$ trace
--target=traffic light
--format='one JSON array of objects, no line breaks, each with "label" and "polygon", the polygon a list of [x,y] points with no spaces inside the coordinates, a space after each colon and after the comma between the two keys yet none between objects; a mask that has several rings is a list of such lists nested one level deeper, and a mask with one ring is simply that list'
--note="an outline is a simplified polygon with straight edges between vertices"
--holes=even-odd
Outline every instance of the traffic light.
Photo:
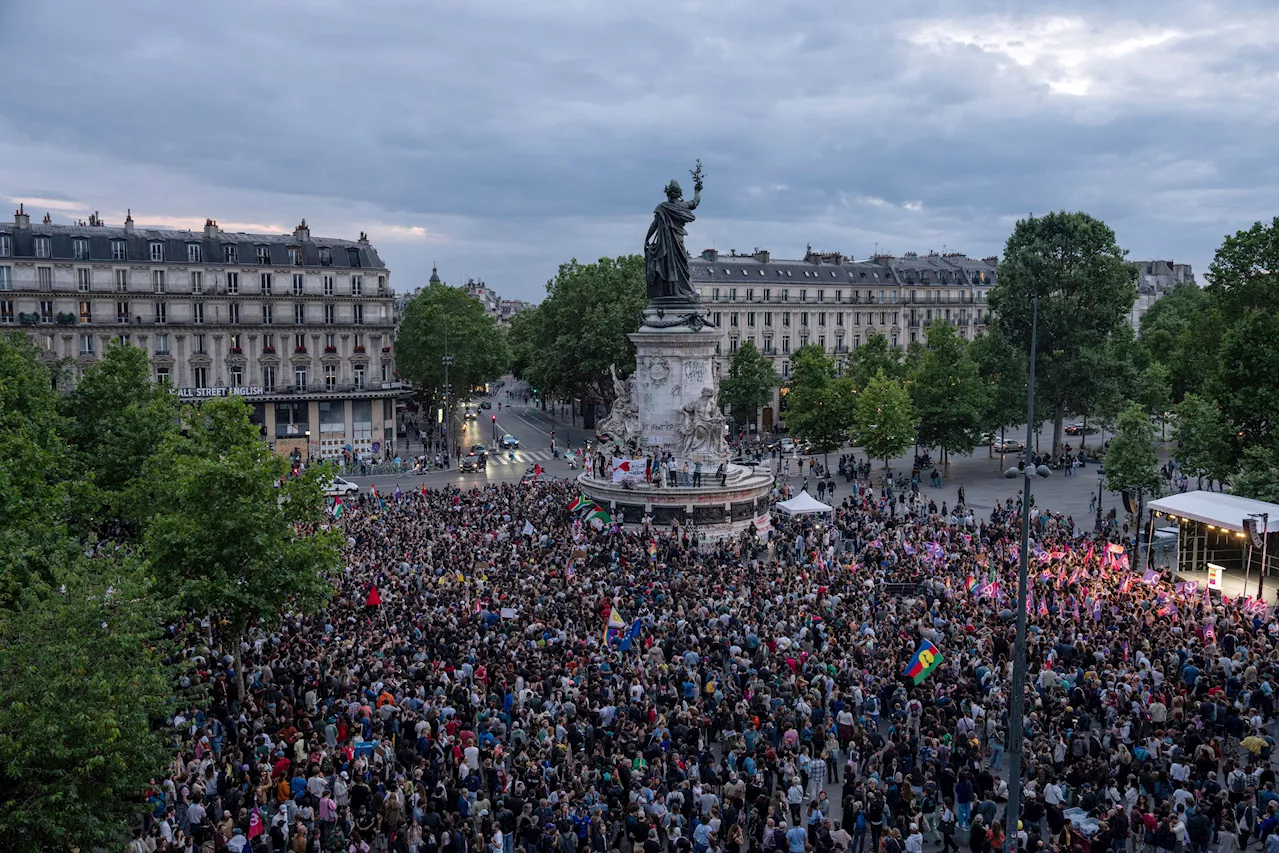
[{"label": "traffic light", "polygon": [[491,422],[495,424],[496,424],[496,415],[491,415]]}]

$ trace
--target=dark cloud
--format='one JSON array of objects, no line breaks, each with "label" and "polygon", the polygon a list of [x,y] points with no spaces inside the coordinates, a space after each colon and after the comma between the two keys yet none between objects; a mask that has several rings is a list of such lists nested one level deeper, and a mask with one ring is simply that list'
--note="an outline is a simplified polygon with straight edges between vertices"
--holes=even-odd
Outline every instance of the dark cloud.
[{"label": "dark cloud", "polygon": [[1276,212],[1277,170],[1276,4],[1165,3],[1136,18],[1108,2],[1061,3],[1048,12],[998,0],[912,4],[905,11],[870,3],[663,2],[633,3],[368,0],[355,12],[341,0],[227,0],[214,6],[73,0],[60,4],[0,5],[0,51],[6,58],[7,95],[0,102],[0,181],[7,197],[47,200],[58,218],[95,210],[163,222],[205,218],[288,227],[305,215],[318,233],[371,232],[401,289],[424,281],[434,260],[448,279],[481,276],[505,295],[536,299],[560,262],[638,250],[648,214],[670,177],[685,179],[695,157],[705,161],[709,182],[690,248],[769,248],[779,256],[796,255],[808,244],[852,254],[946,248],[982,255],[998,252],[1017,217],[1053,209],[1085,209],[1106,220],[1135,257],[1172,256],[1203,271],[1223,235]]}]

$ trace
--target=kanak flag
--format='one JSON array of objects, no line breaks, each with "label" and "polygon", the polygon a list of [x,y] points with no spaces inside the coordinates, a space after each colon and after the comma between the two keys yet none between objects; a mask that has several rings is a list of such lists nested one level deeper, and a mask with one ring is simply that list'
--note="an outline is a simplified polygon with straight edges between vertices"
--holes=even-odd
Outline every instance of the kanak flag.
[{"label": "kanak flag", "polygon": [[371,586],[369,593],[367,595],[365,605],[369,607],[379,606],[382,602],[380,595],[375,584]]},{"label": "kanak flag", "polygon": [[903,675],[912,678],[915,684],[920,684],[937,666],[941,658],[941,653],[928,639],[922,639],[921,643]]},{"label": "kanak flag", "polygon": [[255,805],[255,807],[250,815],[247,838],[251,840],[259,835],[263,834],[264,830],[262,820],[258,809]]}]

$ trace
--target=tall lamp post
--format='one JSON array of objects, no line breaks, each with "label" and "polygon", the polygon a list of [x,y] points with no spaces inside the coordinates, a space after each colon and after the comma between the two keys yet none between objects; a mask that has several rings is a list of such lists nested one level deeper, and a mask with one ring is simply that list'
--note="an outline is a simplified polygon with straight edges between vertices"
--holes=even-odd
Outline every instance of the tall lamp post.
[{"label": "tall lamp post", "polygon": [[1105,480],[1105,472],[1104,467],[1100,465],[1098,469],[1098,487],[1097,506],[1095,522],[1095,534],[1101,534],[1103,527],[1102,499],[1103,487]]},{"label": "tall lamp post", "polygon": [[441,359],[444,366],[445,392],[445,420],[444,453],[447,466],[447,462],[450,444],[449,439],[452,425],[451,418],[450,394],[451,388],[449,380],[449,367],[453,360],[452,356],[448,354],[448,331],[446,326],[444,338],[445,342],[445,353]]},{"label": "tall lamp post", "polygon": [[1022,470],[1012,466],[1003,475],[1012,480],[1021,474],[1025,481],[1022,500],[1021,541],[1019,553],[1018,586],[1012,692],[1010,704],[1010,727],[1007,752],[1011,757],[1009,784],[1009,796],[1006,818],[1006,853],[1016,853],[1018,840],[1017,830],[1022,794],[1022,753],[1024,734],[1024,697],[1027,661],[1027,616],[1026,611],[1030,530],[1031,485],[1033,476],[1047,478],[1052,474],[1046,466],[1034,466],[1033,458],[1034,399],[1038,312],[1038,293],[1033,296],[1033,314],[1031,331],[1027,401],[1027,424],[1026,457]]}]

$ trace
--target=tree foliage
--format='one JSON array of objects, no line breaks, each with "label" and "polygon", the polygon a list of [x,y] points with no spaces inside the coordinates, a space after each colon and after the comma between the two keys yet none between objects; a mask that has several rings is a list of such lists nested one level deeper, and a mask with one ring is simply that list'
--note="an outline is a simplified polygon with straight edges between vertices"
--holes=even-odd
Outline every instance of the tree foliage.
[{"label": "tree foliage", "polygon": [[1141,489],[1148,496],[1158,494],[1160,482],[1157,466],[1154,429],[1147,414],[1139,404],[1133,403],[1119,415],[1116,436],[1112,439],[1104,461],[1107,488],[1113,491]]},{"label": "tree foliage", "polygon": [[170,437],[147,464],[146,496],[155,510],[145,525],[145,543],[161,588],[174,591],[181,606],[225,620],[225,635],[234,646],[237,674],[242,678],[238,643],[251,626],[273,627],[286,611],[311,612],[327,600],[332,588],[328,575],[338,567],[341,540],[336,531],[319,529],[323,521],[323,468],[314,465],[298,476],[290,476],[290,462],[268,450],[249,420],[249,406],[235,397],[208,400],[199,406],[183,406],[183,434]]},{"label": "tree foliage", "polygon": [[401,374],[410,380],[419,392],[436,396],[443,395],[445,371],[444,356],[450,356],[449,381],[456,396],[465,396],[471,388],[493,381],[507,371],[510,363],[505,334],[485,311],[481,303],[461,290],[436,282],[425,288],[410,300],[405,309],[397,335],[397,363]]},{"label": "tree foliage", "polygon": [[1025,423],[1026,416],[1027,358],[1019,353],[997,329],[990,329],[986,334],[978,336],[969,345],[969,355],[975,366],[983,387],[978,422],[979,428],[993,433]]},{"label": "tree foliage", "polygon": [[1280,465],[1275,445],[1256,445],[1246,448],[1242,456],[1240,467],[1230,479],[1230,487],[1234,494],[1274,504],[1280,502],[1280,475],[1277,470]]},{"label": "tree foliage", "polygon": [[886,336],[880,333],[875,333],[868,336],[867,340],[852,353],[849,373],[857,390],[862,391],[881,371],[889,378],[904,379],[907,372],[899,353],[892,349]]},{"label": "tree foliage", "polygon": [[1139,342],[1152,359],[1165,367],[1169,374],[1171,402],[1178,402],[1188,393],[1198,393],[1213,368],[1218,328],[1210,300],[1205,291],[1194,283],[1184,283],[1170,290],[1142,314],[1139,329]]},{"label": "tree foliage", "polygon": [[1117,245],[1114,232],[1100,221],[1084,213],[1059,212],[1019,221],[1007,244],[989,300],[999,328],[1017,350],[1027,351],[1030,345],[1034,294],[1039,296],[1037,348],[1037,392],[1051,405],[1054,421],[1053,451],[1056,456],[1062,446],[1063,422],[1066,411],[1087,411],[1098,398],[1098,389],[1091,385],[1111,336],[1124,327],[1127,313],[1135,300],[1135,269],[1124,260],[1125,252]]},{"label": "tree foliage", "polygon": [[915,439],[915,414],[910,395],[900,379],[887,377],[881,370],[857,394],[853,435],[854,444],[862,448],[870,458],[883,459],[887,470],[890,460],[911,447]]},{"label": "tree foliage", "polygon": [[722,405],[728,405],[745,420],[754,421],[758,410],[771,402],[774,389],[778,387],[780,379],[770,360],[761,353],[749,338],[741,344],[731,358],[727,375],[720,381],[720,401]]},{"label": "tree foliage", "polygon": [[142,816],[150,780],[163,769],[172,752],[164,724],[172,694],[171,670],[163,663],[165,615],[141,565],[133,558],[110,556],[86,558],[71,542],[59,547],[53,584],[38,580],[24,588],[16,607],[0,610],[0,847],[7,851],[122,849],[128,826]]},{"label": "tree foliage", "polygon": [[1217,251],[1206,276],[1209,282],[1207,292],[1227,322],[1235,322],[1251,310],[1277,315],[1280,284],[1277,260],[1280,249],[1280,216],[1266,225],[1259,221],[1249,228],[1225,237],[1222,245]]},{"label": "tree foliage", "polygon": [[853,419],[855,395],[852,381],[847,377],[835,377],[835,364],[817,344],[807,344],[794,352],[791,359],[792,373],[789,384],[787,422],[790,433],[798,439],[808,442],[815,451],[825,453],[839,449],[846,442]]},{"label": "tree foliage", "polygon": [[954,327],[944,321],[934,321],[925,328],[926,345],[911,379],[910,393],[919,422],[917,442],[922,447],[940,447],[945,462],[949,454],[971,452],[974,442],[974,435],[981,423],[984,389],[975,364],[969,355],[966,341],[958,335]]},{"label": "tree foliage", "polygon": [[1173,438],[1177,444],[1173,456],[1188,476],[1195,477],[1198,485],[1205,478],[1223,480],[1232,470],[1231,434],[1229,425],[1219,409],[1212,401],[1189,393],[1177,407],[1177,418],[1173,431]]},{"label": "tree foliage", "polygon": [[516,348],[525,361],[520,365],[524,379],[553,396],[569,399],[576,397],[606,399],[612,394],[609,378],[610,364],[616,364],[619,376],[634,371],[634,348],[626,335],[640,327],[646,302],[643,256],[632,255],[602,259],[592,264],[581,264],[575,259],[561,265],[555,278],[547,282],[547,295],[536,311],[536,321],[522,326]]}]

